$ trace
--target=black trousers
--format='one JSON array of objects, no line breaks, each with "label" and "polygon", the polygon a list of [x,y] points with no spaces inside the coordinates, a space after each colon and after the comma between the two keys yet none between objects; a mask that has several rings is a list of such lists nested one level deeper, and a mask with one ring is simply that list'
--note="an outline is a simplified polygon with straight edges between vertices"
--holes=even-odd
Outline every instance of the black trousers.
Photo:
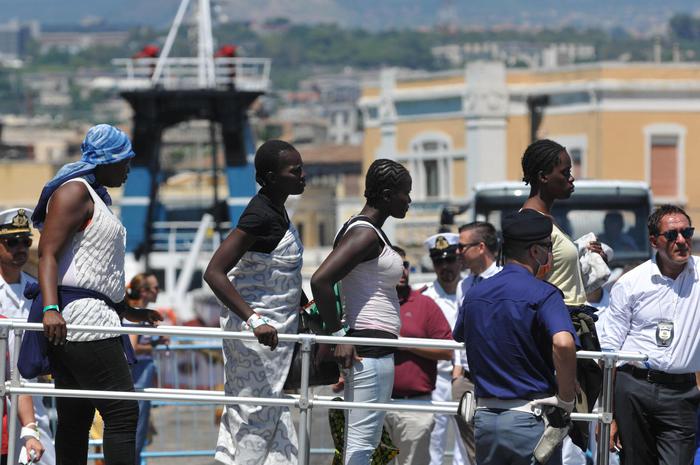
[{"label": "black trousers", "polygon": [[[57,465],[85,465],[87,461],[89,432],[96,408],[100,413],[104,421],[103,451],[107,465],[135,465],[135,437],[138,415],[138,402],[132,400],[66,398],[58,397],[57,402],[58,419],[55,444]],[[59,369],[55,379],[55,388],[68,389],[134,391],[132,376],[119,338],[86,342],[69,342],[61,346],[51,346],[49,355],[52,363]]]},{"label": "black trousers", "polygon": [[636,378],[629,373],[618,370],[616,376],[614,399],[615,416],[622,444],[621,465],[693,465],[696,448],[696,413],[700,399],[700,392],[694,383],[681,385],[661,384],[652,383],[644,379]]}]

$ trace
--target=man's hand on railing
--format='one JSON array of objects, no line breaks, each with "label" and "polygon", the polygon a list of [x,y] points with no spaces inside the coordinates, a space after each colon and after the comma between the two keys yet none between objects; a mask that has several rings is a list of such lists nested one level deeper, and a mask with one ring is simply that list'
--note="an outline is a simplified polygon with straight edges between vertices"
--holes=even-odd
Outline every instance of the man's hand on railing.
[{"label": "man's hand on railing", "polygon": [[44,329],[44,335],[52,345],[60,345],[65,342],[67,333],[66,323],[61,314],[57,311],[45,311],[42,322]]},{"label": "man's hand on railing", "polygon": [[29,460],[27,463],[33,463],[38,462],[41,458],[44,452],[44,447],[38,439],[34,438],[27,438],[25,441],[25,446]]},{"label": "man's hand on railing", "polygon": [[568,414],[572,413],[575,407],[575,399],[568,401],[561,398],[557,395],[549,397],[540,399],[533,400],[531,403],[532,405],[541,407],[550,406],[559,408],[563,410]]},{"label": "man's hand on railing", "polygon": [[150,309],[141,308],[137,308],[126,306],[126,309],[122,315],[123,317],[132,322],[139,323],[141,322],[150,324],[156,327],[160,321],[163,321],[163,317],[158,311]]},{"label": "man's hand on railing", "polygon": [[351,368],[356,361],[360,361],[363,359],[358,356],[354,345],[340,344],[335,346],[334,352],[335,360],[340,364],[342,368],[347,369]]},{"label": "man's hand on railing", "polygon": [[272,326],[268,324],[262,324],[253,330],[254,335],[257,337],[259,343],[266,346],[269,346],[272,351],[278,346],[278,341],[277,330]]},{"label": "man's hand on railing", "polygon": [[613,420],[610,425],[610,445],[609,450],[612,452],[618,452],[622,450],[622,446],[618,432],[617,422]]}]

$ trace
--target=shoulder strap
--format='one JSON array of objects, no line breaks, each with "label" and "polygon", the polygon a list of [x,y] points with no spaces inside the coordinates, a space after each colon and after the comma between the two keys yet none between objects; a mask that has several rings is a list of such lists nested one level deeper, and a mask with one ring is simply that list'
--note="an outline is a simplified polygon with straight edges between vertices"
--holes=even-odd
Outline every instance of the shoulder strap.
[{"label": "shoulder strap", "polygon": [[374,228],[377,233],[387,246],[392,247],[392,245],[388,238],[385,234],[382,229],[375,226],[369,217],[361,215],[359,215],[351,218],[346,222],[337,234],[333,244],[333,248],[337,247],[338,244],[344,235],[352,224],[359,221],[363,221],[368,223]]}]

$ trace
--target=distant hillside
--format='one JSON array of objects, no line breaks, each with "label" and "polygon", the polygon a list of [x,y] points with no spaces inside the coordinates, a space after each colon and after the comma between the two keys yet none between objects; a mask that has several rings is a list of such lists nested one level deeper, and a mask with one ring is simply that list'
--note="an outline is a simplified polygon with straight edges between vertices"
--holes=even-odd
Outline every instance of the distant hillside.
[{"label": "distant hillside", "polygon": [[[270,18],[287,17],[293,21],[302,23],[333,22],[345,26],[379,29],[430,26],[447,22],[457,26],[506,26],[557,27],[565,25],[632,28],[643,32],[663,27],[674,12],[700,13],[700,4],[695,0],[612,0],[605,2],[598,0],[475,0],[469,1],[447,0],[215,0],[222,10],[231,20],[250,20],[263,21]],[[76,23],[86,16],[99,16],[107,19],[112,23],[122,23],[164,26],[171,22],[180,0],[2,0],[3,18],[35,19],[45,23]]]}]

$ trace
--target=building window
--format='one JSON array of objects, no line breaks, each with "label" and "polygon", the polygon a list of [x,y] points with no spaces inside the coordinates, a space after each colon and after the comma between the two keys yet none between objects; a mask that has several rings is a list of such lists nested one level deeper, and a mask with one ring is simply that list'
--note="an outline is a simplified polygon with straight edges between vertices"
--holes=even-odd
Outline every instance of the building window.
[{"label": "building window", "polygon": [[583,173],[582,160],[583,159],[582,152],[581,148],[573,148],[568,150],[568,152],[571,158],[572,166],[572,174],[575,179],[579,179],[583,177]]},{"label": "building window", "polygon": [[653,135],[651,138],[650,153],[650,186],[655,196],[666,197],[677,197],[679,190],[679,180],[678,171],[679,156],[678,137],[674,135]]},{"label": "building window", "polygon": [[575,179],[582,179],[588,176],[586,164],[587,148],[588,145],[587,134],[566,134],[562,135],[556,134],[552,134],[550,138],[565,147],[571,159],[572,165],[572,174]]},{"label": "building window", "polygon": [[329,240],[326,236],[326,227],[325,223],[321,222],[318,225],[318,232],[319,246],[326,246],[331,245]]},{"label": "building window", "polygon": [[425,182],[425,191],[426,197],[437,197],[440,191],[439,186],[438,160],[424,160]]}]

